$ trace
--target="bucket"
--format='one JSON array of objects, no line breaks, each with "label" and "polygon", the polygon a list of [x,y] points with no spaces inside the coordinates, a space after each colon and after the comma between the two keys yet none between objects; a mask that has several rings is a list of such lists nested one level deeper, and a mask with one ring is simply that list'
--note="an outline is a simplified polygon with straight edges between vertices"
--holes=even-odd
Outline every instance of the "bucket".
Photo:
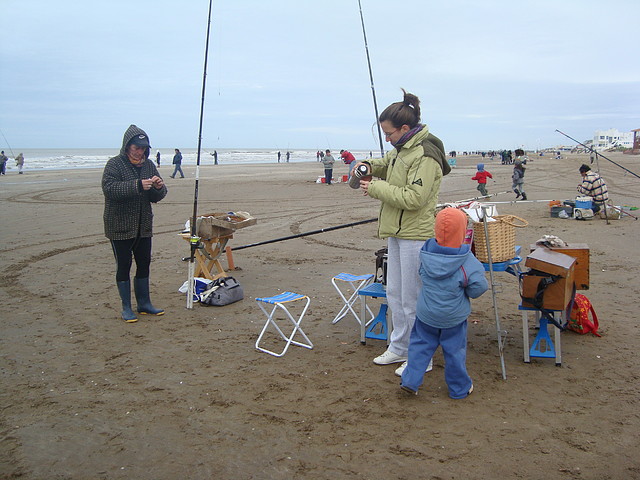
[{"label": "bucket", "polygon": [[588,196],[583,196],[579,197],[576,197],[575,206],[577,208],[591,209],[592,207],[592,198]]},{"label": "bucket", "polygon": [[342,183],[346,183],[348,182],[349,176],[347,175],[343,175],[342,178]]}]

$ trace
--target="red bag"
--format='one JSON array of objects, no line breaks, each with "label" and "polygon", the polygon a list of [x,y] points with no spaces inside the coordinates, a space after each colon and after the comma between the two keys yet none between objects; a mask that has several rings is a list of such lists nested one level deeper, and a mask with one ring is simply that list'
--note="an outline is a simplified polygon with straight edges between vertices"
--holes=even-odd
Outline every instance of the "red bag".
[{"label": "red bag", "polygon": [[[593,334],[599,337],[601,336],[597,333],[599,327],[597,315],[591,303],[587,297],[581,294],[576,294],[575,297],[569,320],[567,323],[566,328],[581,334],[593,333]],[[591,313],[592,319],[589,318],[589,313]]]}]

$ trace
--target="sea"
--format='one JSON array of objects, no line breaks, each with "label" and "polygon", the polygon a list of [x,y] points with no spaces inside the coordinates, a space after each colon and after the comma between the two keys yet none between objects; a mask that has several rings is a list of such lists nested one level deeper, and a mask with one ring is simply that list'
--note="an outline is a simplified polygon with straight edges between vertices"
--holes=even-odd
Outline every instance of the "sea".
[{"label": "sea", "polygon": [[[5,154],[10,158],[6,165],[8,170],[17,170],[13,157],[22,152],[25,159],[24,170],[28,171],[103,168],[108,159],[119,154],[119,149],[89,149],[29,149],[9,151],[5,150]],[[218,164],[262,164],[278,162],[277,153],[281,153],[280,163],[286,163],[286,150],[268,149],[202,149],[200,155],[200,165],[214,165],[214,158],[213,153],[217,150],[218,158]],[[317,150],[291,149],[289,162],[315,162]],[[174,153],[174,149],[164,149],[153,149],[149,157],[155,162],[156,152],[161,151],[161,165],[171,165]],[[183,156],[182,165],[197,165],[197,149],[193,149],[180,149]],[[373,152],[354,150],[350,150],[359,161],[370,157]],[[341,161],[339,151],[331,152],[337,162]]]}]

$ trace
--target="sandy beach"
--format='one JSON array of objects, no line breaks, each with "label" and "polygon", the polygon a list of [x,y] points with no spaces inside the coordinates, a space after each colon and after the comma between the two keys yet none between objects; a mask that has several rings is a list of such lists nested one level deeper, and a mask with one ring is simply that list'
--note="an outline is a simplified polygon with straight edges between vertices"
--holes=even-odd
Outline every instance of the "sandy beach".
[{"label": "sandy beach", "polygon": [[[371,362],[387,346],[383,340],[359,341],[359,328],[353,317],[331,324],[341,305],[330,281],[337,272],[374,273],[375,251],[384,246],[374,223],[236,251],[234,276],[244,288],[245,300],[225,307],[186,306],[185,295],[177,291],[187,277],[188,244],[178,235],[193,209],[194,167],[185,167],[186,180],[170,179],[171,165],[160,167],[170,193],[155,208],[151,289],[153,302],[167,313],[126,325],[120,318],[120,302],[114,283],[114,259],[102,227],[101,169],[14,173],[0,178],[0,298],[0,410],[0,478],[41,479],[488,479],[494,478],[603,480],[640,478],[640,416],[638,308],[640,259],[634,249],[640,223],[630,216],[609,222],[550,218],[547,200],[575,198],[580,166],[589,157],[569,154],[560,160],[537,156],[528,165],[524,185],[530,202],[497,204],[499,213],[522,216],[530,225],[517,231],[517,242],[528,253],[528,246],[546,234],[590,246],[590,288],[586,293],[599,315],[601,337],[562,332],[563,365],[556,368],[553,359],[535,358],[525,365],[517,279],[497,273],[499,316],[508,335],[504,353],[507,379],[502,378],[491,291],[474,301],[469,326],[468,368],[476,389],[468,399],[456,401],[447,396],[441,351],[436,352],[433,368],[416,398],[401,392],[393,366],[377,366]],[[259,220],[255,226],[237,230],[229,245],[233,247],[376,217],[380,204],[343,184],[327,185],[315,183],[323,173],[321,163],[203,166],[200,175],[200,212],[247,211]],[[315,345],[312,350],[292,346],[282,359],[255,350],[254,343],[265,320],[254,299],[288,290],[308,295],[312,303],[301,326]],[[442,184],[440,202],[451,202],[476,196],[476,183],[470,180],[481,157],[463,155]],[[615,205],[640,206],[640,180],[603,159],[599,165]],[[496,180],[488,185],[489,193],[510,191],[512,167],[500,162],[483,161]],[[610,159],[640,173],[640,156],[606,154]],[[496,195],[497,202],[514,200],[514,193]],[[348,171],[342,163],[333,172],[337,178]]]}]

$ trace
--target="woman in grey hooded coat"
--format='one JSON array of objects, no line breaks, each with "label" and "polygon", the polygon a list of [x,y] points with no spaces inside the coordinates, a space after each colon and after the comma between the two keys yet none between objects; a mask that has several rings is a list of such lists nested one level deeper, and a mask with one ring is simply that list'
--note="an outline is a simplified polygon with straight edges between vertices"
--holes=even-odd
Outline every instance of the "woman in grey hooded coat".
[{"label": "woman in grey hooded coat", "polygon": [[129,323],[137,321],[137,316],[131,308],[130,268],[134,257],[136,262],[136,274],[134,278],[134,287],[137,304],[137,312],[141,314],[162,315],[164,310],[155,308],[150,301],[149,290],[149,276],[151,257],[151,244],[153,215],[151,204],[161,200],[167,195],[167,189],[154,164],[149,159],[150,144],[147,134],[135,125],[130,125],[124,135],[120,154],[110,159],[105,166],[102,179],[102,189],[105,197],[104,220],[105,236],[110,239],[117,265],[116,282],[122,302],[122,319]]}]

